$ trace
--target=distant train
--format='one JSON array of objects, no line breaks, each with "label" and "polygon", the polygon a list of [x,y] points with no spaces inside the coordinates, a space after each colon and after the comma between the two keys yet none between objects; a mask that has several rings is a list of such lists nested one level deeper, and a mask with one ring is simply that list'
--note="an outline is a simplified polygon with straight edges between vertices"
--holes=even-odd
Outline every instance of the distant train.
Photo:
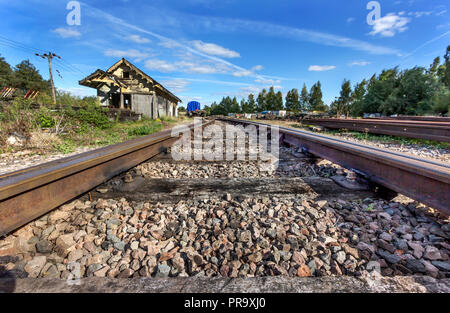
[{"label": "distant train", "polygon": [[201,106],[199,102],[195,101],[192,101],[188,103],[187,108],[187,114],[190,118],[191,117],[195,116],[204,117],[206,114],[204,110],[201,110]]}]

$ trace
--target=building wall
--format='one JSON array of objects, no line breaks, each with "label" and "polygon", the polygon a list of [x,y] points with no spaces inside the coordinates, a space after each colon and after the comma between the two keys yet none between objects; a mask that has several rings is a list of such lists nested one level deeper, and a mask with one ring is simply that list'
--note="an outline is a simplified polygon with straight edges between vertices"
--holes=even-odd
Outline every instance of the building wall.
[{"label": "building wall", "polygon": [[150,95],[132,94],[132,111],[139,113],[148,118],[154,118],[153,113],[152,106],[153,108],[153,97],[154,96]]},{"label": "building wall", "polygon": [[[121,64],[112,74],[124,80],[124,81],[129,88],[123,92],[131,95],[131,110],[146,117],[154,119],[164,116],[168,116],[170,117],[178,115],[177,104],[168,99],[162,94],[156,94],[154,86],[125,64]],[[112,94],[118,94],[121,92],[120,88],[114,86],[112,87],[106,84],[105,84],[98,89],[97,90],[97,95],[102,106],[109,106],[113,105]],[[123,72],[129,72],[129,79],[124,79]]]}]

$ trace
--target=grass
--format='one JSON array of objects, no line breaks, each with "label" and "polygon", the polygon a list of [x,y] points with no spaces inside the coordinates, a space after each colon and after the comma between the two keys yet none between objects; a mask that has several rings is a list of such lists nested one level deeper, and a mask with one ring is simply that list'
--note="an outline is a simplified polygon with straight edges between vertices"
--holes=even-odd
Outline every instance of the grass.
[{"label": "grass", "polygon": [[57,148],[57,151],[64,153],[69,153],[73,152],[73,147],[80,146],[86,146],[95,147],[112,145],[136,138],[162,131],[164,127],[169,127],[183,121],[183,119],[171,118],[169,122],[165,122],[156,120],[145,119],[135,122],[114,122],[110,128],[82,128],[74,134],[62,135],[63,144]]},{"label": "grass", "polygon": [[[169,117],[165,117],[155,120],[145,118],[136,122],[129,121],[123,122],[109,120],[101,108],[90,108],[76,112],[69,110],[61,112],[53,112],[47,109],[35,110],[28,109],[25,111],[21,110],[18,106],[14,111],[8,112],[8,118],[3,117],[0,121],[0,153],[14,152],[25,149],[35,151],[42,154],[52,152],[67,154],[75,152],[78,147],[98,147],[116,144],[125,141],[154,133],[181,122],[190,120],[182,117],[178,118]],[[15,147],[9,146],[6,142],[9,133],[15,132],[20,127],[20,135],[28,136],[32,134],[44,134],[44,128],[48,132],[55,134],[44,142],[44,136],[36,136],[37,140],[32,144],[21,147]],[[27,116],[27,120],[24,120],[23,116]],[[27,115],[22,114],[26,111]]]}]

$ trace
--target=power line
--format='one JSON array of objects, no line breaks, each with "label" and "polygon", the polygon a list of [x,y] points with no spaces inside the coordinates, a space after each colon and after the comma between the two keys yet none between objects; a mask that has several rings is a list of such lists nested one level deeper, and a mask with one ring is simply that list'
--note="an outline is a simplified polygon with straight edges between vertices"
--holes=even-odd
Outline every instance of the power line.
[{"label": "power line", "polygon": [[57,60],[60,65],[62,65],[72,70],[73,71],[75,71],[81,73],[81,74],[86,75],[87,74],[75,66],[69,63],[62,58]]},{"label": "power line", "polygon": [[38,48],[32,47],[14,40],[12,40],[0,35],[0,39],[2,40],[18,46],[20,46],[26,49],[28,49],[34,51],[38,51],[45,52],[47,51]]},{"label": "power line", "polygon": [[[35,51],[40,51],[46,53],[47,53],[47,51],[37,48],[32,47],[17,41],[12,40],[0,35],[0,45],[21,50],[25,52],[30,52],[35,53]],[[65,60],[61,58],[62,59],[55,59],[60,62],[60,67],[64,69],[65,71],[74,72],[78,72],[84,75],[86,75],[87,74],[75,66],[71,64]]]},{"label": "power line", "polygon": [[33,52],[36,50],[33,50],[16,45],[13,44],[5,41],[2,41],[1,37],[0,40],[0,45],[2,45],[8,47],[17,49],[28,53]]}]

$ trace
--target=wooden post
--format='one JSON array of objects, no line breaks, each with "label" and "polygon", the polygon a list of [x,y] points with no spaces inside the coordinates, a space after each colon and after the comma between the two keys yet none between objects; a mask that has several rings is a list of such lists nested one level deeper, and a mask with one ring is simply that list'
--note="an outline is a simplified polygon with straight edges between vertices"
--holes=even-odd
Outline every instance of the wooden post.
[{"label": "wooden post", "polygon": [[37,53],[34,55],[42,57],[44,59],[48,59],[49,66],[50,82],[51,82],[52,96],[53,104],[56,104],[56,95],[53,77],[52,70],[52,65],[51,60],[55,57],[56,57],[60,59],[62,58],[54,53],[50,52],[47,54],[40,55]]},{"label": "wooden post", "polygon": [[50,79],[52,91],[52,94],[53,104],[56,104],[56,96],[54,84],[52,72],[52,66],[51,62],[52,58],[52,54],[50,52],[48,56],[49,69]]},{"label": "wooden post", "polygon": [[120,94],[120,109],[124,109],[124,96],[122,92]]}]

